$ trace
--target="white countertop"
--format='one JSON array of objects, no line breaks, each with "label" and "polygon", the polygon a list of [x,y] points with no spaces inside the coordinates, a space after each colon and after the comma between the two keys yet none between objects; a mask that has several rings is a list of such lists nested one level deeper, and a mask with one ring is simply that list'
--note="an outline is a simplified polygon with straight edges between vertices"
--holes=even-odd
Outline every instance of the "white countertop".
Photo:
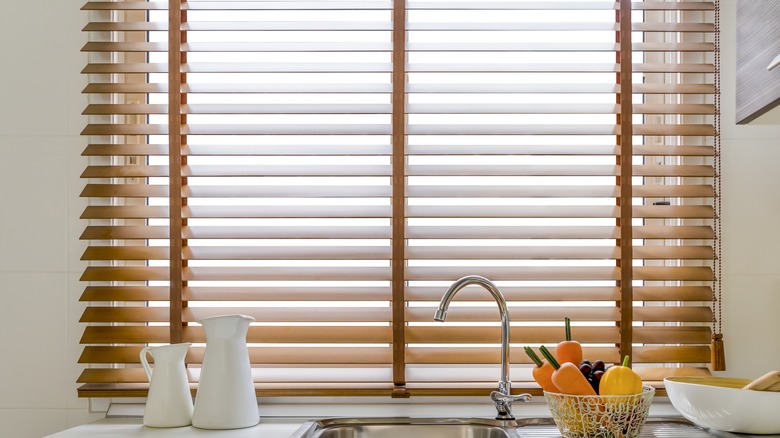
[{"label": "white countertop", "polygon": [[[308,399],[277,399],[270,403],[260,403],[261,419],[258,425],[250,428],[231,430],[204,430],[191,427],[167,428],[149,428],[142,425],[143,404],[113,405],[106,418],[51,435],[48,438],[79,438],[90,437],[143,438],[200,437],[223,438],[287,438],[309,419],[337,417],[461,417],[494,418],[495,412],[490,400],[476,400],[472,398],[432,400],[423,398],[399,400],[383,398],[370,398],[344,402],[340,401]],[[550,417],[544,398],[536,397],[536,402],[514,405],[513,410],[516,417]],[[650,416],[677,417],[680,416],[667,401],[653,402]]]}]

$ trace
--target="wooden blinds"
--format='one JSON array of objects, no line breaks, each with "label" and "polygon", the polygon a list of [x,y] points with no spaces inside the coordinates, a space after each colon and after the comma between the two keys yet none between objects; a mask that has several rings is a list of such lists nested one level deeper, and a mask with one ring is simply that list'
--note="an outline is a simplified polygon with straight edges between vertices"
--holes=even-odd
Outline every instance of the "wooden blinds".
[{"label": "wooden blinds", "polygon": [[637,368],[700,367],[710,361],[713,283],[716,121],[715,6],[712,1],[476,1],[442,0],[280,1],[88,1],[89,64],[87,147],[85,231],[85,303],[80,396],[144,396],[147,386],[137,353],[147,344],[194,342],[186,361],[195,385],[206,341],[199,318],[240,312],[257,318],[247,335],[258,395],[396,395],[484,394],[494,387],[499,374],[499,315],[487,291],[470,287],[457,295],[446,323],[433,322],[434,309],[451,282],[473,273],[494,280],[510,303],[512,378],[517,389],[534,387],[522,345],[553,347],[563,336],[563,317],[572,317],[574,336],[585,345],[586,357],[614,362],[628,353]]}]

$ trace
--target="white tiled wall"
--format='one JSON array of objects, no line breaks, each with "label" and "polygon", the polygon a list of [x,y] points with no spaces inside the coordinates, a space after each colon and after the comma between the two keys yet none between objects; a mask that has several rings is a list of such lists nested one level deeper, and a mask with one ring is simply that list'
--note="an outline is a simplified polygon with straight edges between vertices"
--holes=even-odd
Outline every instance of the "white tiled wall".
[{"label": "white tiled wall", "polygon": [[84,164],[81,154],[86,141],[78,136],[84,122],[81,112],[86,102],[81,93],[85,81],[79,73],[85,61],[80,49],[86,39],[81,31],[87,17],[80,9],[84,0],[0,0],[0,197],[3,205],[0,209],[0,437],[16,438],[39,437],[102,417],[89,412],[88,401],[77,398],[75,381],[80,371],[78,365],[81,304],[77,301],[83,287],[77,282],[83,267],[79,259],[83,248],[77,237],[84,224],[78,219],[84,204],[77,196],[84,186],[79,176]]},{"label": "white tiled wall", "polygon": [[[100,414],[89,413],[88,402],[76,397],[78,342],[82,328],[78,322],[83,306],[77,301],[83,287],[78,281],[83,266],[79,259],[84,245],[77,239],[84,225],[78,218],[84,205],[78,196],[84,184],[78,177],[85,162],[80,155],[86,141],[77,135],[86,122],[80,113],[87,101],[80,93],[85,81],[79,73],[86,59],[79,51],[85,40],[81,30],[88,16],[79,9],[85,0],[0,0],[0,195],[3,205],[0,215],[0,437],[38,437],[98,418]],[[780,369],[780,343],[767,341],[780,331],[780,225],[780,171],[780,126],[734,126],[735,0],[722,0],[723,85],[724,265],[724,320],[728,375],[753,377],[771,369]],[[749,360],[758,351],[762,360]]]}]

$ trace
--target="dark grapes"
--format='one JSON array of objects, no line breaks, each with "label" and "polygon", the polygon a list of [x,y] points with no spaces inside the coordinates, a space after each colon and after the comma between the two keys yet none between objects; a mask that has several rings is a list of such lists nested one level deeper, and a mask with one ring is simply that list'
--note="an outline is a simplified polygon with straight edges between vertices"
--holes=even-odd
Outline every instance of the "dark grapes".
[{"label": "dark grapes", "polygon": [[579,371],[583,374],[594,390],[598,395],[600,381],[605,371],[605,364],[602,360],[597,360],[592,363],[588,360],[583,360],[579,366]]}]

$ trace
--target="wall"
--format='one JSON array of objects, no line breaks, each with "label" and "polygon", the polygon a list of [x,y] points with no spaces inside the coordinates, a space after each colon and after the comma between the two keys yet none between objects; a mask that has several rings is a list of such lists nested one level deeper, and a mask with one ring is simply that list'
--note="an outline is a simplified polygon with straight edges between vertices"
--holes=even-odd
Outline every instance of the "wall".
[{"label": "wall", "polygon": [[80,114],[86,102],[80,93],[85,81],[79,73],[85,61],[80,49],[85,40],[81,30],[87,19],[80,9],[83,0],[0,0],[0,154],[0,197],[4,205],[0,208],[0,373],[0,436],[17,438],[38,437],[98,418],[88,413],[88,402],[77,398],[75,381],[80,371],[76,363],[80,350],[78,344],[81,328],[78,322],[82,308],[78,301],[81,289],[78,279],[83,266],[79,260],[83,247],[77,239],[84,224],[78,219],[84,203],[77,197],[84,186],[78,177],[84,164],[80,154],[86,142],[79,135],[85,120]]},{"label": "wall", "polygon": [[723,228],[723,295],[723,319],[728,370],[724,374],[735,376],[756,377],[768,371],[780,369],[780,344],[771,338],[780,331],[780,318],[777,313],[780,308],[780,228],[777,223],[780,212],[780,173],[777,168],[780,163],[780,125],[757,125],[768,120],[769,115],[758,119],[754,124],[737,126],[735,122],[736,40],[736,0],[721,0],[722,86],[722,180],[724,185],[722,222]]},{"label": "wall", "polygon": [[[0,435],[17,438],[38,437],[101,417],[89,411],[88,401],[76,398],[76,379],[81,369],[76,363],[80,350],[78,342],[82,328],[78,322],[83,306],[77,301],[83,287],[77,280],[84,266],[79,260],[84,245],[77,239],[85,224],[77,218],[85,205],[78,196],[84,184],[78,177],[86,161],[79,155],[87,142],[78,135],[86,121],[80,114],[87,100],[80,94],[85,82],[79,73],[86,59],[79,51],[86,39],[81,31],[87,14],[79,10],[84,0],[0,0],[0,53],[4,54],[0,78],[0,192],[5,206],[0,214],[0,346],[4,349],[0,356]],[[736,126],[734,120],[735,0],[722,0],[723,119],[724,241],[724,322],[728,370],[725,375],[753,377],[771,369],[780,369],[780,344],[769,338],[780,332],[780,231],[776,225],[780,214],[779,173],[775,168],[780,162],[780,126]]]}]

